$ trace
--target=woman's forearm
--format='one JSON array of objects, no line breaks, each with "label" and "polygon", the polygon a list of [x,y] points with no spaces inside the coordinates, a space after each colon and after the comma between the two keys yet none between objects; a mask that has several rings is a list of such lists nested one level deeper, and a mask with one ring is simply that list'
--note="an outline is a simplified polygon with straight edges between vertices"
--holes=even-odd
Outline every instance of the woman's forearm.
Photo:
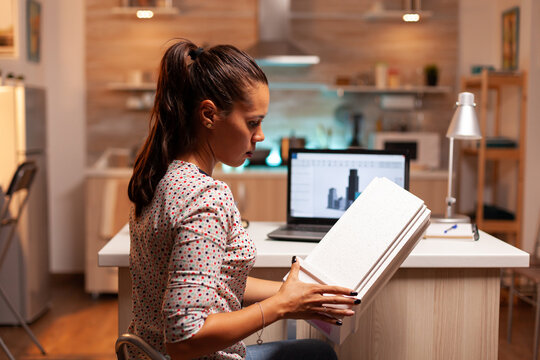
[{"label": "woman's forearm", "polygon": [[275,281],[265,280],[252,277],[248,277],[246,287],[244,294],[243,304],[248,305],[252,304],[258,301],[261,301],[270,297],[276,294],[279,290],[283,282]]},{"label": "woman's forearm", "polygon": [[240,341],[263,327],[263,315],[265,327],[283,317],[279,309],[280,307],[274,299],[268,299],[257,304],[254,304],[235,312],[213,314],[207,317],[202,328],[192,338],[176,343],[166,343],[167,351],[173,360],[188,359],[210,354],[228,347]]}]

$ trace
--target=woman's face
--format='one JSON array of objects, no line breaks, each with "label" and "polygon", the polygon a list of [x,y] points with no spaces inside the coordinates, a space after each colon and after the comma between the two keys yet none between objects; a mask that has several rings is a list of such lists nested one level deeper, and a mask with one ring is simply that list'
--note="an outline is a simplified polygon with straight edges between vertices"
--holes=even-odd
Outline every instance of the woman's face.
[{"label": "woman's face", "polygon": [[227,116],[219,116],[217,121],[215,121],[213,129],[210,131],[212,139],[213,149],[216,160],[220,161],[229,166],[239,166],[243,164],[246,158],[250,158],[253,154],[257,142],[261,142],[265,138],[261,127],[263,119],[267,113],[269,104],[269,90],[267,85],[263,84],[257,84],[248,91],[250,101],[247,104],[239,103],[235,105],[232,112]]}]

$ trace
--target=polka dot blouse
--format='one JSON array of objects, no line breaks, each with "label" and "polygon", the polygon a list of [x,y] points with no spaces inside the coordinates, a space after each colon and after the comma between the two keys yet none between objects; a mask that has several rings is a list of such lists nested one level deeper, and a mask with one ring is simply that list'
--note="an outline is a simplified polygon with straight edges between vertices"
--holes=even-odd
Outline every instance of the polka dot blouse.
[{"label": "polka dot blouse", "polygon": [[[169,166],[165,175],[158,185],[151,204],[145,207],[140,217],[135,220],[133,208],[130,217],[130,268],[132,283],[133,317],[129,332],[139,335],[155,348],[165,354],[165,343],[182,341],[191,337],[203,326],[205,320],[210,314],[240,310],[248,274],[255,262],[256,250],[254,244],[241,225],[240,215],[235,205],[231,191],[227,185],[204,174],[193,164],[175,160]],[[245,357],[245,345],[241,342],[208,356],[207,359],[241,359]]]}]

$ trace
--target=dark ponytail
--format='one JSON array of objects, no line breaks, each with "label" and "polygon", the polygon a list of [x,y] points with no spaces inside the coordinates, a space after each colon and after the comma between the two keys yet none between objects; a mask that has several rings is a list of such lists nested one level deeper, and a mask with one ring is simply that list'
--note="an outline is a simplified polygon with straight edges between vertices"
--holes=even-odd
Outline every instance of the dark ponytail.
[{"label": "dark ponytail", "polygon": [[204,50],[187,40],[181,40],[167,49],[161,61],[155,100],[151,115],[150,132],[135,162],[134,169],[129,185],[128,194],[130,199],[135,205],[135,214],[138,218],[144,208],[151,202],[158,184],[164,175],[170,163],[180,155],[193,150],[196,142],[196,111],[200,102],[207,99],[212,100],[222,114],[226,115],[231,112],[235,103],[249,100],[248,88],[258,83],[268,84],[266,76],[250,56],[230,45],[220,45]]}]

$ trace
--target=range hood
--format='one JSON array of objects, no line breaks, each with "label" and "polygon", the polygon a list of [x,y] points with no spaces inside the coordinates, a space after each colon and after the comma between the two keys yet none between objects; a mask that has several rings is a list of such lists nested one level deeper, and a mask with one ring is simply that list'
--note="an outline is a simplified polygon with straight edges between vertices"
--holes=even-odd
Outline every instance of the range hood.
[{"label": "range hood", "polygon": [[290,0],[259,0],[258,7],[258,42],[246,50],[247,53],[254,57],[259,65],[266,66],[304,66],[318,64],[320,60],[318,56],[307,54],[289,41],[290,18]]}]

